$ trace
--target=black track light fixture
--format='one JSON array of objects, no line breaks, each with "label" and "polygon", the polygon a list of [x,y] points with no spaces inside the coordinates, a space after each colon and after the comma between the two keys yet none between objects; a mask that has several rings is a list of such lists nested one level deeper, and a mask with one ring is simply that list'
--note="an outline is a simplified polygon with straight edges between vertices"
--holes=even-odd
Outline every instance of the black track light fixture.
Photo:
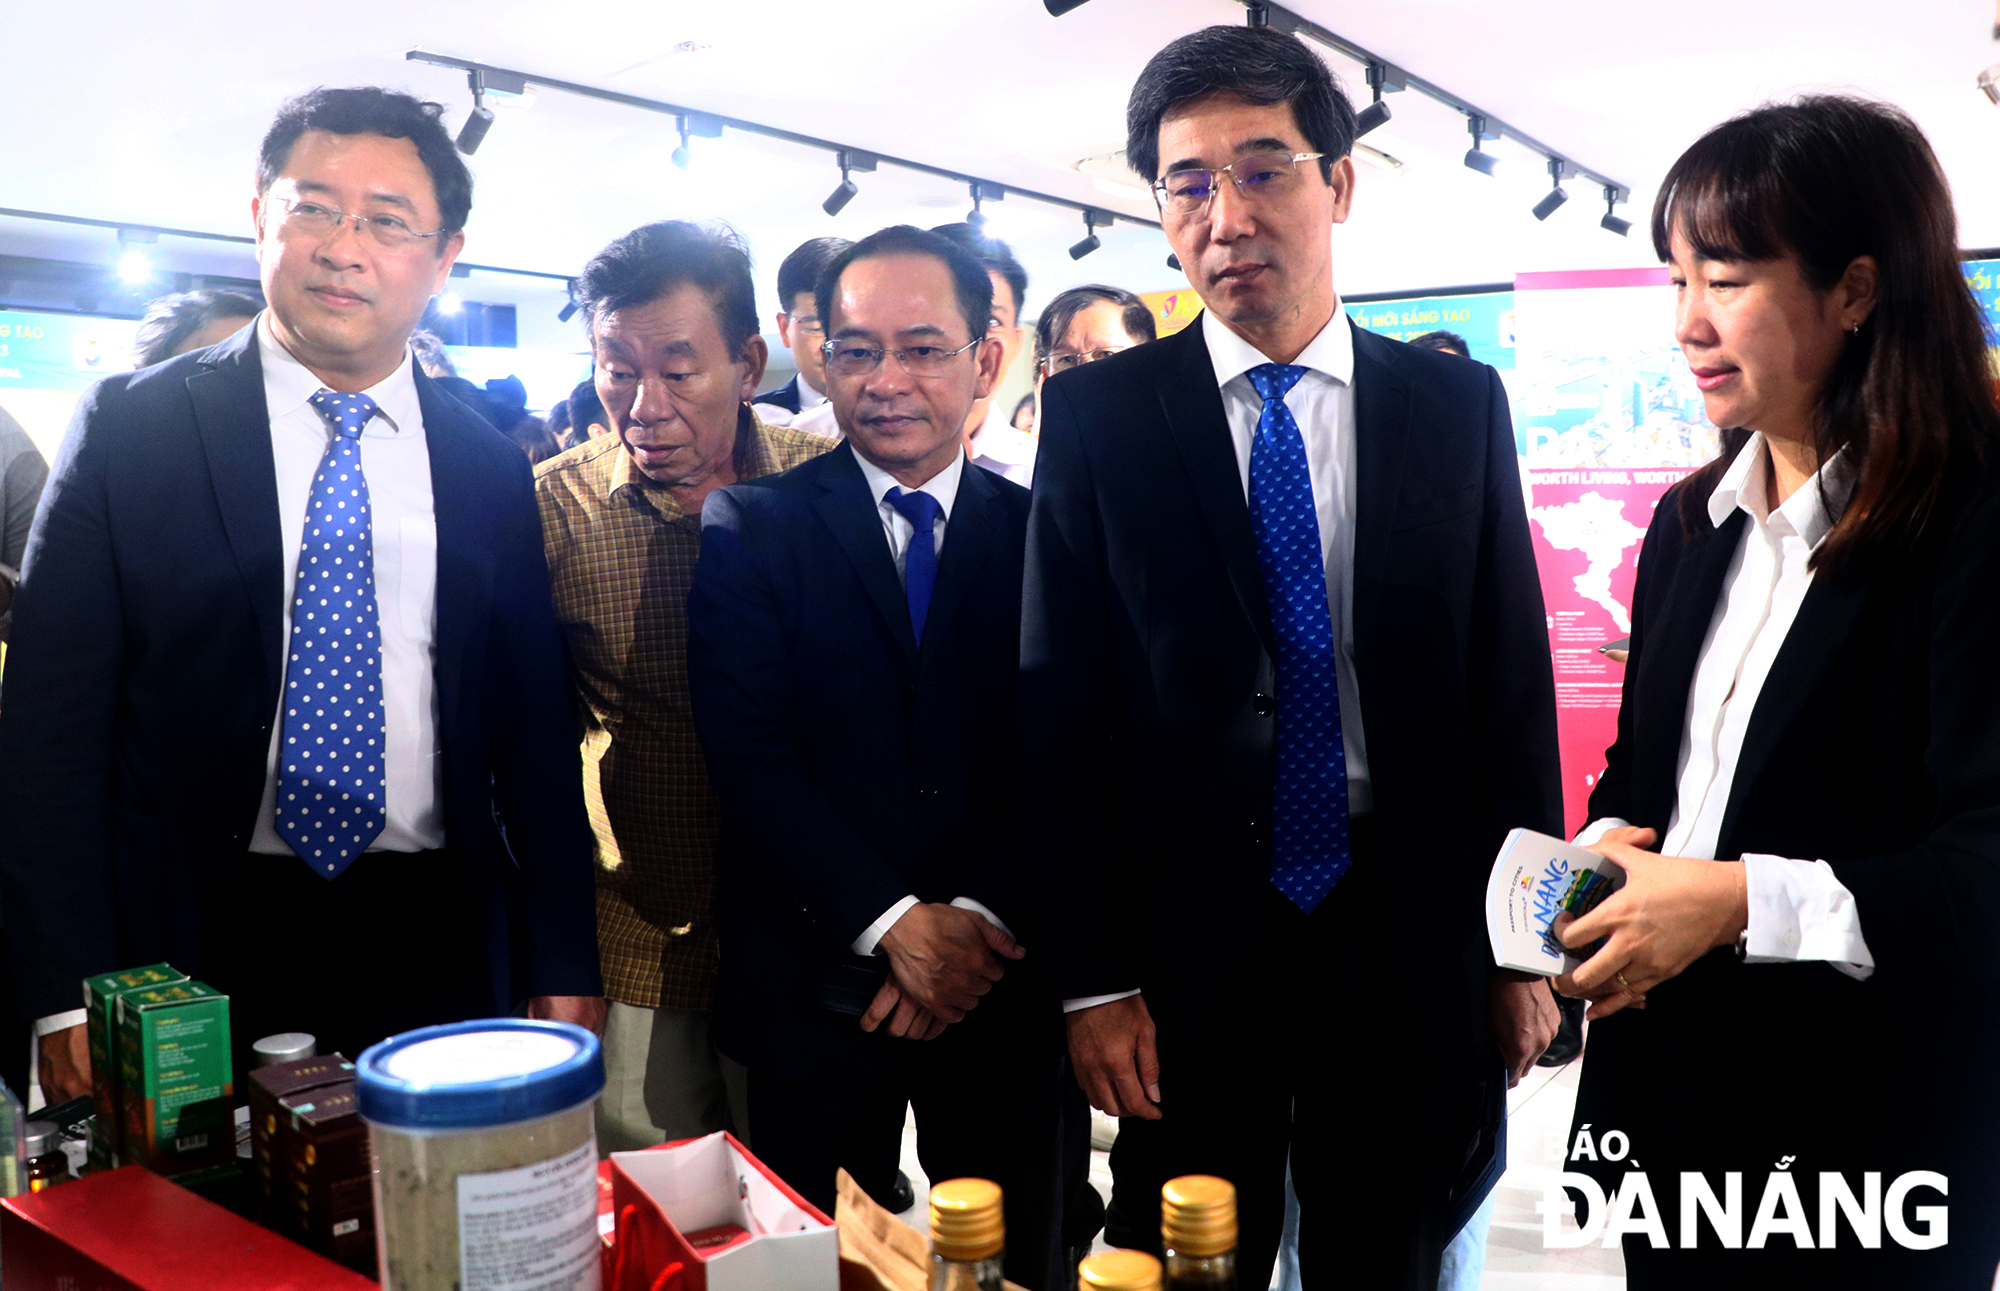
[{"label": "black track light fixture", "polygon": [[830,216],[837,216],[858,192],[858,187],[851,179],[850,172],[874,172],[878,161],[874,155],[853,150],[838,150],[835,155],[842,177],[840,185],[822,202],[822,209]]},{"label": "black track light fixture", "polygon": [[1544,221],[1568,200],[1568,195],[1561,185],[1561,181],[1568,172],[1567,163],[1560,158],[1551,157],[1548,163],[1548,169],[1552,178],[1552,190],[1538,201],[1532,209],[1536,220]]},{"label": "black track light fixture", "polygon": [[969,182],[969,190],[973,205],[966,218],[966,223],[983,233],[988,218],[980,207],[983,201],[999,201],[1005,198],[1005,188],[1001,185],[993,182],[975,179]]},{"label": "black track light fixture", "polygon": [[495,113],[484,104],[485,80],[483,70],[473,70],[468,73],[468,80],[473,100],[473,107],[458,133],[455,143],[458,151],[468,156],[477,152],[495,120]]},{"label": "black track light fixture", "polygon": [[558,314],[558,321],[567,323],[576,315],[580,307],[575,295],[576,289],[576,279],[569,279],[567,283],[567,292],[568,298]]},{"label": "black track light fixture", "polygon": [[1468,114],[1468,125],[1473,141],[1472,147],[1464,156],[1464,165],[1489,177],[1494,174],[1498,163],[1497,158],[1482,151],[1482,141],[1498,136],[1489,132],[1487,120],[1483,115]]},{"label": "black track light fixture", "polygon": [[1356,139],[1364,136],[1389,121],[1393,114],[1383,98],[1385,91],[1394,91],[1406,88],[1401,71],[1385,63],[1369,62],[1365,72],[1366,82],[1373,93],[1373,101],[1356,115]]},{"label": "black track light fixture", "polygon": [[1044,7],[1051,16],[1060,17],[1083,5],[1089,0],[1044,0]]},{"label": "black track light fixture", "polygon": [[1087,209],[1083,212],[1087,235],[1068,249],[1068,253],[1073,260],[1078,260],[1099,249],[1101,245],[1101,241],[1096,234],[1095,229],[1109,227],[1114,221],[1115,217],[1112,213],[1095,209]]},{"label": "black track light fixture", "polygon": [[1606,214],[1600,219],[1600,227],[1621,237],[1628,235],[1631,228],[1631,222],[1615,215],[1615,205],[1626,199],[1624,194],[1620,188],[1608,185],[1603,188],[1603,195],[1607,205]]},{"label": "black track light fixture", "polygon": [[1167,265],[1171,270],[1179,271],[1182,269],[1182,265],[1178,258],[1177,254],[1170,253],[1166,260]]}]

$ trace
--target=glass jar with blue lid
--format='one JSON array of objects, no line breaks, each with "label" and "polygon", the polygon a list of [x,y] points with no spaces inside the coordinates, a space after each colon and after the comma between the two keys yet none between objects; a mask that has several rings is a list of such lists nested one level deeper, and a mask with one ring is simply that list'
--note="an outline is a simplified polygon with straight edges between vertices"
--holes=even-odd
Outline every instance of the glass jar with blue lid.
[{"label": "glass jar with blue lid", "polygon": [[566,1023],[496,1018],[422,1029],[391,1038],[366,1050],[356,1065],[357,1106],[369,1125],[374,1157],[373,1181],[381,1282],[390,1291],[599,1291],[598,1198],[593,1106],[605,1083],[601,1047],[591,1032]]}]

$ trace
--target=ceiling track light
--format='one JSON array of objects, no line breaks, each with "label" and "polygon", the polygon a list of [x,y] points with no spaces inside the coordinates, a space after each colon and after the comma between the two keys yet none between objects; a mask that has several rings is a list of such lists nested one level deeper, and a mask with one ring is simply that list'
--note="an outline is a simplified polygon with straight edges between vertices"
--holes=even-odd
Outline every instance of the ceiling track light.
[{"label": "ceiling track light", "polygon": [[720,119],[700,113],[676,113],[676,126],[680,141],[678,146],[671,155],[671,161],[679,169],[688,170],[692,160],[689,142],[691,137],[718,138],[722,135],[723,125]]},{"label": "ceiling track light", "polygon": [[1568,172],[1568,164],[1562,158],[1550,157],[1547,167],[1552,178],[1552,190],[1536,203],[1532,210],[1537,221],[1544,221],[1568,200],[1568,195],[1561,185],[1561,181]]},{"label": "ceiling track light", "polygon": [[118,271],[119,278],[127,284],[135,286],[148,281],[154,276],[154,269],[149,253],[142,248],[157,244],[158,230],[143,228],[120,228],[117,235],[121,250]]},{"label": "ceiling track light", "polygon": [[467,72],[468,82],[473,101],[473,107],[458,133],[455,143],[461,154],[471,155],[477,152],[494,122],[495,113],[483,103],[486,86],[484,70],[475,69]]},{"label": "ceiling track light", "polygon": [[1600,227],[1607,231],[1622,237],[1628,235],[1631,228],[1631,222],[1616,216],[1614,209],[1617,204],[1626,199],[1626,193],[1618,187],[1606,185],[1603,189],[1603,195],[1607,205],[1606,214],[1600,219]]},{"label": "ceiling track light", "polygon": [[1391,108],[1382,100],[1385,92],[1404,90],[1406,83],[1400,70],[1388,64],[1372,61],[1367,64],[1365,75],[1366,81],[1373,94],[1373,102],[1358,113],[1356,119],[1356,139],[1364,136],[1389,121],[1392,116]]},{"label": "ceiling track light", "polygon": [[1170,253],[1166,261],[1168,267],[1173,270],[1178,271],[1182,269],[1182,265],[1178,258],[1177,254]]},{"label": "ceiling track light", "polygon": [[690,136],[686,116],[677,117],[679,144],[671,155],[671,161],[678,169],[687,170],[692,160],[688,145]]},{"label": "ceiling track light", "polygon": [[970,193],[973,205],[966,218],[966,222],[982,232],[987,222],[987,217],[981,209],[981,203],[985,200],[999,201],[1004,199],[1006,189],[1001,185],[995,182],[974,179],[969,182]]},{"label": "ceiling track light", "polygon": [[1468,114],[1468,126],[1473,142],[1472,148],[1464,155],[1463,161],[1465,166],[1490,177],[1494,174],[1498,163],[1497,158],[1482,151],[1483,140],[1497,139],[1498,135],[1489,129],[1487,118],[1478,114]]},{"label": "ceiling track light", "polygon": [[858,187],[851,179],[850,172],[868,173],[876,170],[877,160],[874,155],[854,150],[841,149],[835,153],[842,177],[840,185],[823,201],[822,208],[828,216],[837,216],[858,193]]},{"label": "ceiling track light", "polygon": [[1067,249],[1072,260],[1079,260],[1100,248],[1101,241],[1094,231],[1099,228],[1108,228],[1115,220],[1114,213],[1087,208],[1083,213],[1087,236]]},{"label": "ceiling track light", "polygon": [[568,322],[575,316],[579,309],[579,303],[576,298],[576,279],[568,279],[567,288],[567,300],[557,316],[560,322]]},{"label": "ceiling track light", "polygon": [[1044,7],[1051,16],[1060,17],[1088,2],[1088,0],[1044,0]]}]

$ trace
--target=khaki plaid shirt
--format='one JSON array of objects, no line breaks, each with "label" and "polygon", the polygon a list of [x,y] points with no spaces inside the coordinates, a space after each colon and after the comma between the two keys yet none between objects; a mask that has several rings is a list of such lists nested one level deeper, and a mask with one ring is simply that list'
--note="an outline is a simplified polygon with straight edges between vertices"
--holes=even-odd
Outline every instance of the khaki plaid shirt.
[{"label": "khaki plaid shirt", "polygon": [[[558,621],[566,638],[581,732],[585,794],[596,843],[598,936],[606,997],[631,1006],[709,1010],[719,955],[712,906],[720,808],[706,774],[689,700],[686,604],[699,552],[700,520],[637,470],[617,435],[606,435],[570,449],[536,468],[536,487]],[[833,447],[837,441],[761,422],[745,410],[744,440],[737,451],[739,479],[753,479],[790,468]]]}]

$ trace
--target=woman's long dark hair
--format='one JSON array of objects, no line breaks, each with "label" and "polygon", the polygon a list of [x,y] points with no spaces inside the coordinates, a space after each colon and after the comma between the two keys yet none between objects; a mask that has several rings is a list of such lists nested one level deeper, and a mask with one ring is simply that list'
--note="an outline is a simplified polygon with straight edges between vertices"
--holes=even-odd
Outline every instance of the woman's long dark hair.
[{"label": "woman's long dark hair", "polygon": [[[1667,261],[1675,232],[1703,259],[1754,263],[1795,256],[1810,287],[1830,291],[1858,256],[1873,256],[1880,269],[1875,309],[1846,346],[1816,404],[1813,429],[1819,462],[1846,448],[1859,476],[1848,507],[1814,556],[1815,568],[1835,570],[1865,552],[1906,547],[1924,530],[1950,469],[1987,460],[2000,420],[1989,373],[1985,324],[1960,266],[1954,208],[1943,172],[1920,129],[1897,108],[1852,97],[1812,96],[1748,112],[1709,131],[1679,158],[1661,186],[1650,224],[1656,252]],[[1723,428],[1721,457],[1690,477],[1680,496],[1681,516],[1692,529],[1705,521],[1708,496],[1750,433],[1742,428]]]}]

